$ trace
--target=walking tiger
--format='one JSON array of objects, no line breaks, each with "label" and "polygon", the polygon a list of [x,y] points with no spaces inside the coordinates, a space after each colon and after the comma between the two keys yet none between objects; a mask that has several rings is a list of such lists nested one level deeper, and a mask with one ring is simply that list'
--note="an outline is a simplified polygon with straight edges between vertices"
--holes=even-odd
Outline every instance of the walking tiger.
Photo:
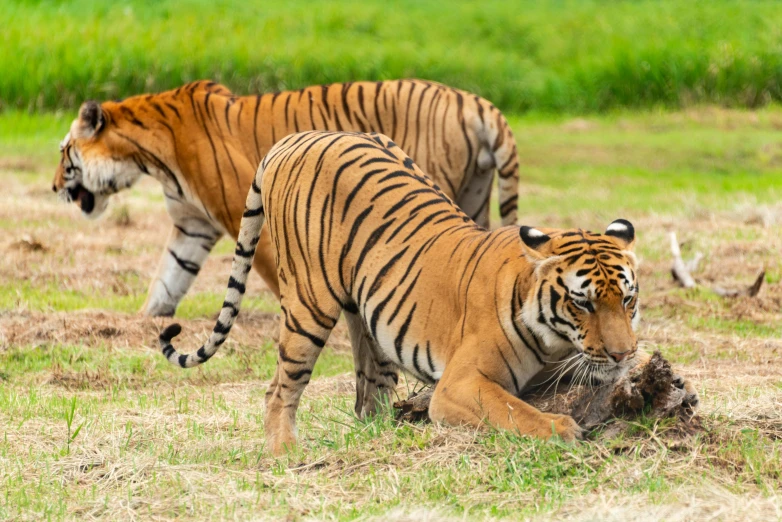
[{"label": "walking tiger", "polygon": [[[254,96],[236,96],[219,83],[200,81],[160,94],[135,96],[119,102],[86,102],[61,144],[61,157],[52,188],[63,200],[75,202],[87,217],[97,217],[106,209],[110,196],[133,185],[141,176],[149,175],[161,183],[173,227],[142,311],[151,316],[172,316],[214,246],[223,234],[237,237],[245,197],[260,160],[276,142],[289,134],[305,130],[376,131],[387,134],[424,167],[437,185],[481,226],[489,226],[489,203],[493,173],[497,170],[502,224],[516,223],[519,164],[514,136],[502,113],[486,100],[472,94],[432,82],[417,80],[343,83]],[[271,290],[279,296],[279,287],[267,231],[263,231],[254,266]]]}]

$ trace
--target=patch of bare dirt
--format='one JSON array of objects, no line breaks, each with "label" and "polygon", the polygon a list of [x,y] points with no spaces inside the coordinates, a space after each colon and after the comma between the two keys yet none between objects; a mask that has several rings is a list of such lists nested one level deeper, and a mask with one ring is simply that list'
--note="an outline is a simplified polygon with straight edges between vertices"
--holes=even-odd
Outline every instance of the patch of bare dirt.
[{"label": "patch of bare dirt", "polygon": [[585,132],[596,129],[598,126],[596,123],[582,118],[576,118],[566,122],[562,124],[562,129],[568,132]]},{"label": "patch of bare dirt", "polygon": [[[74,312],[52,312],[12,311],[0,312],[0,332],[8,345],[24,346],[50,344],[63,344],[67,345],[82,344],[89,346],[104,346],[158,350],[158,336],[161,330],[175,320],[168,318],[151,318],[136,314],[126,314],[94,310],[83,310]],[[279,337],[279,314],[249,310],[241,313],[230,335],[231,342],[242,345],[254,345],[269,340],[277,341]],[[183,326],[183,333],[177,339],[180,346],[197,346],[208,336],[214,326],[214,318],[186,320],[177,319]],[[341,323],[333,331],[328,344],[337,349],[350,350],[347,327]]]},{"label": "patch of bare dirt", "polygon": [[13,172],[31,172],[40,171],[51,167],[44,162],[27,157],[17,157],[11,156],[9,157],[0,157],[0,171],[5,170]]},{"label": "patch of bare dirt", "polygon": [[27,253],[35,253],[48,251],[48,249],[42,242],[31,236],[27,235],[16,241],[14,241],[8,246],[8,250],[15,251],[19,251]]},{"label": "patch of bare dirt", "polygon": [[[0,329],[10,344],[21,345],[38,345],[46,343],[69,344],[104,345],[108,343],[113,346],[146,348],[157,347],[157,337],[160,331],[173,320],[169,318],[150,318],[137,314],[125,314],[93,310],[85,310],[67,313],[59,312],[48,313],[36,312],[5,312],[0,315]],[[240,315],[231,336],[232,340],[241,343],[257,343],[259,339],[277,339],[279,330],[279,314],[249,311]],[[210,319],[183,321],[185,325],[181,343],[195,343],[203,339],[214,326],[214,321]]]}]

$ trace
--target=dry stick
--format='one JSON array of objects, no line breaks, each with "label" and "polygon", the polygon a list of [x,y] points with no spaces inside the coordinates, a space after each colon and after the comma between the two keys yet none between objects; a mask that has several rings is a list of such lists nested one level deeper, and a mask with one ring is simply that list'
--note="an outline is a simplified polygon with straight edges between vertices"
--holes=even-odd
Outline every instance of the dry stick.
[{"label": "dry stick", "polygon": [[678,241],[675,232],[669,232],[671,249],[674,260],[671,271],[673,277],[683,288],[695,288],[697,284],[691,274],[689,268],[695,268],[700,259],[703,255],[699,253],[695,256],[698,261],[693,260],[690,264],[685,264],[682,258]]},{"label": "dry stick", "polygon": [[757,296],[765,278],[766,271],[763,269],[750,287],[742,289],[726,289],[719,287],[713,287],[712,290],[719,295],[725,297],[733,297],[746,296],[753,297]]},{"label": "dry stick", "polygon": [[[702,252],[697,252],[692,260],[685,263],[682,258],[678,241],[675,232],[670,232],[669,236],[670,240],[671,251],[674,259],[671,271],[674,280],[685,288],[695,288],[697,284],[690,273],[696,270],[703,256]],[[766,274],[765,267],[756,278],[752,285],[747,288],[741,289],[725,289],[721,287],[715,287],[709,288],[714,292],[723,297],[733,298],[743,296],[753,297],[757,296],[762,286]]]}]

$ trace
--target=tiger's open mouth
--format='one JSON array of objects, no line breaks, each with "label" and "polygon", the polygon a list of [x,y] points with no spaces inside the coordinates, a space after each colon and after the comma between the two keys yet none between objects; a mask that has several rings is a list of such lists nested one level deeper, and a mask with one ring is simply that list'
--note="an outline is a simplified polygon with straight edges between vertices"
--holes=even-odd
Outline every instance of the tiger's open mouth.
[{"label": "tiger's open mouth", "polygon": [[71,200],[80,204],[81,209],[84,213],[89,214],[94,210],[95,204],[95,197],[93,193],[88,190],[81,184],[77,184],[76,186],[67,188]]}]

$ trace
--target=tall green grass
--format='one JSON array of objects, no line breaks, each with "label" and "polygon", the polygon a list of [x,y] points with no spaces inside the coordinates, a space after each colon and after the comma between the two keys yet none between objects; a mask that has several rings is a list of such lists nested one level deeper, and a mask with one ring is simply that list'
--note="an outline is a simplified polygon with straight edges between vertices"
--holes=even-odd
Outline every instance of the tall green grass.
[{"label": "tall green grass", "polygon": [[617,107],[676,106],[705,102],[754,107],[782,97],[782,3],[766,1],[715,0],[708,2],[676,0],[646,1],[500,1],[462,2],[449,0],[388,2],[376,0],[333,2],[290,0],[283,2],[208,0],[138,0],[118,2],[5,0],[0,15],[0,107],[36,109],[77,106],[84,98],[109,99],[170,88],[197,78],[215,78],[241,93],[276,90],[337,81],[421,76],[480,93],[505,110],[579,113],[601,111]]}]

